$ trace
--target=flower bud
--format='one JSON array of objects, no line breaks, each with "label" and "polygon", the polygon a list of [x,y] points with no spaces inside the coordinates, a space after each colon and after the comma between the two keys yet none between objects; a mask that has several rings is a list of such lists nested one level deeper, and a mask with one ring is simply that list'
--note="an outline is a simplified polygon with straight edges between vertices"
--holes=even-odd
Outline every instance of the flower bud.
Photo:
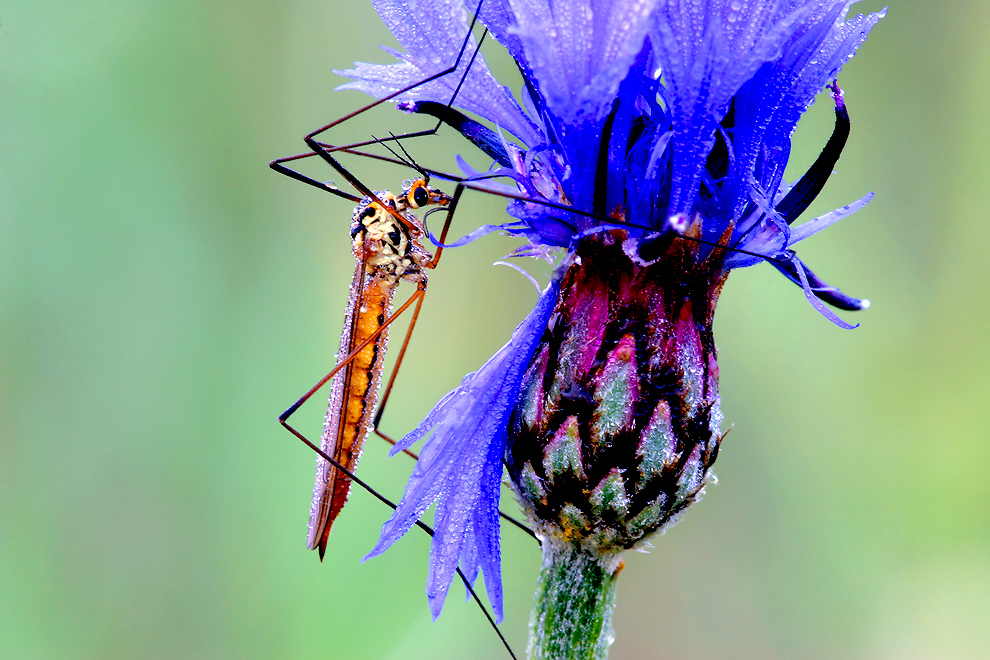
[{"label": "flower bud", "polygon": [[723,280],[720,251],[677,236],[662,238],[661,257],[648,265],[626,253],[632,251],[615,232],[582,243],[572,264],[562,280],[556,309],[523,379],[523,394],[512,416],[507,460],[510,475],[520,500],[539,536],[553,540],[577,542],[604,555],[621,552],[674,521],[687,506],[698,499],[710,477],[721,437],[717,362],[711,327],[716,302]]}]

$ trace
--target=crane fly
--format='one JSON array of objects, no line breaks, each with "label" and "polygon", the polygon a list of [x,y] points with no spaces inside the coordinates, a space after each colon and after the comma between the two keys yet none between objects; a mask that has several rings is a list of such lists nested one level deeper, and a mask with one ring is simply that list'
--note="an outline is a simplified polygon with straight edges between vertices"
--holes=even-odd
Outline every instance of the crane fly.
[{"label": "crane fly", "polygon": [[443,192],[430,187],[426,179],[418,179],[405,185],[400,195],[376,191],[373,198],[366,198],[354,210],[351,225],[352,249],[357,261],[350,288],[336,370],[331,373],[332,383],[320,448],[348,471],[340,471],[337,466],[318,456],[307,543],[309,549],[318,549],[322,561],[331,527],[347,500],[351,484],[348,474],[356,469],[367,436],[373,427],[385,353],[393,298],[400,281],[415,283],[418,289],[403,310],[414,300],[419,304],[425,290],[428,270],[434,268],[437,260],[420,244],[426,230],[412,211],[431,205],[450,208],[453,199]]},{"label": "crane fly", "polygon": [[[418,166],[399,141],[431,136],[451,117],[463,117],[452,106],[473,65],[488,31],[484,28],[475,48],[469,49],[482,6],[479,2],[454,61],[446,68],[374,101],[306,135],[304,141],[310,151],[270,161],[270,167],[281,174],[339,197],[359,203],[355,216],[370,209],[384,211],[396,221],[388,224],[385,233],[392,232],[396,247],[400,242],[428,254],[417,241],[423,230],[410,210],[433,204],[446,209],[447,215],[435,255],[424,267],[433,268],[437,263],[458,201],[463,191],[471,188],[463,178]],[[387,262],[384,252],[371,258],[363,272],[358,264],[353,280],[337,366],[278,418],[282,425],[319,455],[317,481],[314,491],[307,545],[324,556],[329,530],[344,504],[352,480],[393,508],[393,504],[353,475],[365,437],[371,429],[389,442],[395,443],[376,428],[407,346],[424,297],[426,278],[422,264],[397,278],[417,282],[417,292],[393,314],[376,328],[359,327],[360,319],[384,317],[396,287],[392,285],[381,314],[374,316],[370,310],[384,299],[358,304],[359,279],[372,280],[376,261]],[[433,111],[438,122],[430,129],[339,145],[322,141],[319,136],[347,121],[417,88],[455,73],[464,65],[447,105]],[[401,196],[373,192],[339,161],[341,154],[375,159],[415,170],[420,177],[404,188]],[[320,448],[289,424],[287,419],[319,389],[332,379],[334,383]],[[387,326],[414,303],[415,307],[406,336],[377,413],[372,419],[381,373],[381,359],[385,350]],[[288,165],[317,156],[327,163],[364,197],[358,197],[340,190],[335,184],[318,180],[294,169]],[[450,197],[428,186],[431,173],[456,183],[456,190]],[[360,150],[373,144],[385,147],[394,158]],[[500,511],[500,516],[535,539],[531,529]],[[341,457],[350,461],[347,468],[324,448],[342,451]],[[405,158],[389,146],[390,142],[398,146]],[[383,278],[371,290],[382,290]],[[368,256],[362,252],[354,251],[359,260]],[[368,315],[353,313],[368,307]],[[394,256],[395,250],[385,247],[385,251]],[[368,355],[358,356],[366,348]]]}]

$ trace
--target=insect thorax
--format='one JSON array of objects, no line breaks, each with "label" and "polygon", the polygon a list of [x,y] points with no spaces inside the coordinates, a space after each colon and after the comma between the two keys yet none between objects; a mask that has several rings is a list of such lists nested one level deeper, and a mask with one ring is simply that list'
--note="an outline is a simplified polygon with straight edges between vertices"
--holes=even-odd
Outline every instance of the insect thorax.
[{"label": "insect thorax", "polygon": [[[370,198],[366,198],[353,212],[351,230],[353,253],[365,262],[367,275],[379,277],[389,283],[396,283],[400,278],[415,282],[423,278],[423,266],[432,256],[417,242],[423,232],[420,220],[407,210],[408,205],[388,191],[376,191],[375,195],[389,210]],[[395,215],[400,215],[406,222],[401,221]]]}]

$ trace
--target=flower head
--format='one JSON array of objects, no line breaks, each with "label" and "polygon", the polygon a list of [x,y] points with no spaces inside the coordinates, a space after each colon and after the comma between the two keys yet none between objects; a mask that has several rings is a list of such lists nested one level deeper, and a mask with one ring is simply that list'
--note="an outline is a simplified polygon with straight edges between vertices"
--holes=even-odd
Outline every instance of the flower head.
[{"label": "flower head", "polygon": [[[479,55],[465,75],[468,57],[456,72],[410,90],[399,98],[405,111],[438,114],[497,161],[497,168],[476,178],[505,177],[518,198],[508,206],[515,221],[497,227],[526,237],[533,245],[561,247],[567,253],[538,305],[499,352],[440,403],[396,449],[428,439],[399,508],[386,524],[373,556],[391,545],[433,501],[439,499],[427,593],[436,616],[459,561],[472,580],[481,569],[496,613],[501,611],[497,506],[503,459],[540,538],[593,545],[600,553],[621,552],[672,520],[701,493],[718,450],[720,416],[712,320],[720,287],[730,269],[768,261],[803,289],[809,301],[837,325],[852,328],[824,305],[855,311],[867,305],[825,284],[795,256],[793,245],[867,204],[871,195],[829,214],[791,226],[825,184],[848,133],[849,119],[838,84],[832,85],[837,127],[818,160],[796,185],[783,182],[791,135],[800,116],[858,48],[883,12],[846,19],[852,1],[838,0],[482,0],[479,19],[516,60],[525,82],[521,104],[494,78]],[[376,0],[376,8],[406,50],[393,65],[357,65],[347,86],[381,97],[424,78],[455,59],[479,0]],[[498,133],[445,107],[457,89],[453,105],[495,123]]]}]

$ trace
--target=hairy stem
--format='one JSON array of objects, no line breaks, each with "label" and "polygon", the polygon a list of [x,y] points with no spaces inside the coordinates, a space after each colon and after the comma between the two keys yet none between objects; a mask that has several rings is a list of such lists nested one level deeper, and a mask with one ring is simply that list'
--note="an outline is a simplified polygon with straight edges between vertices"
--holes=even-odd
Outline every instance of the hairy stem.
[{"label": "hairy stem", "polygon": [[614,609],[616,580],[621,564],[617,557],[601,558],[574,543],[553,539],[544,539],[543,546],[544,562],[538,580],[534,608],[531,616],[529,657],[533,660],[605,660],[609,647],[614,640],[612,625],[612,613]]}]

